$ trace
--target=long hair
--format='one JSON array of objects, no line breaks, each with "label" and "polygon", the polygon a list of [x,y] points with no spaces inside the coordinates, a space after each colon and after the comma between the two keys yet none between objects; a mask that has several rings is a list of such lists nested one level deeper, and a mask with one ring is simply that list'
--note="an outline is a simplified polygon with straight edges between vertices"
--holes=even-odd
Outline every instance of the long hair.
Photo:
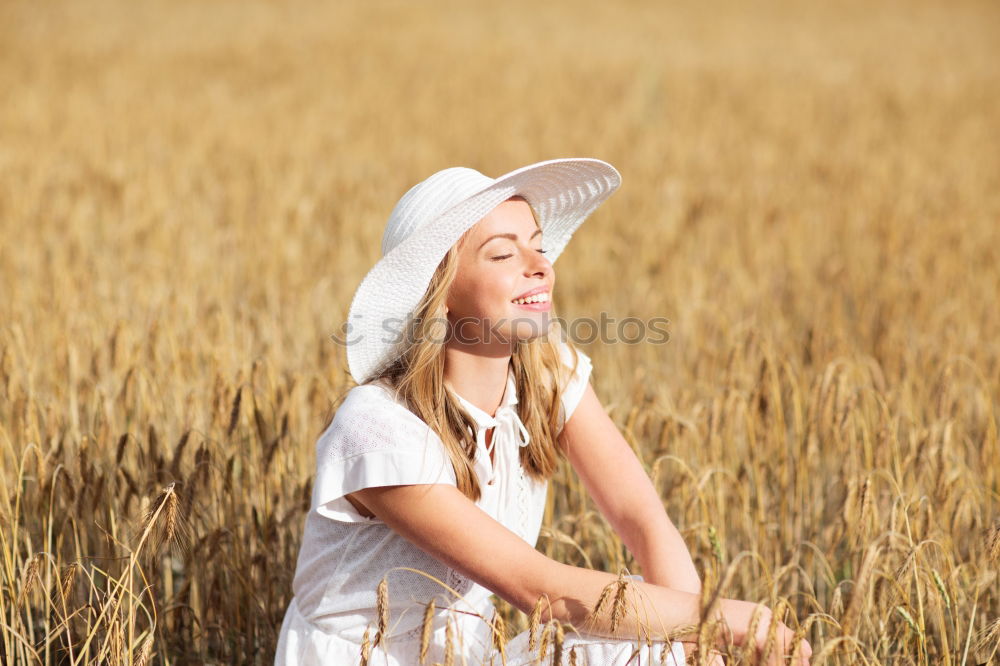
[{"label": "long hair", "polygon": [[[409,324],[405,339],[413,341],[396,359],[366,383],[379,381],[393,388],[397,399],[426,423],[441,438],[454,469],[458,490],[474,501],[481,497],[481,487],[473,467],[476,445],[476,422],[447,389],[444,383],[445,358],[443,341],[448,333],[445,306],[447,294],[457,275],[458,242],[447,253],[437,268]],[[516,343],[511,362],[518,400],[517,411],[530,436],[530,443],[519,451],[521,465],[529,476],[539,481],[551,478],[557,468],[561,453],[555,441],[559,430],[560,406],[565,376],[557,344],[567,344],[572,352],[574,373],[578,357],[573,346],[563,342],[564,336],[558,320],[554,318],[547,333],[530,341]],[[532,213],[538,225],[537,215],[532,207]]]}]

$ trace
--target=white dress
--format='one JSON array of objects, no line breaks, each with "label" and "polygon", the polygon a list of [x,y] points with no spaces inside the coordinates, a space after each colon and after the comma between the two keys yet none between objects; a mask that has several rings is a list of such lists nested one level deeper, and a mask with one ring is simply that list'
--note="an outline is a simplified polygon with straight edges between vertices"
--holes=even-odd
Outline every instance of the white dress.
[{"label": "white dress", "polygon": [[[445,662],[446,624],[451,622],[457,665],[501,664],[486,621],[494,616],[490,591],[425,553],[375,518],[367,518],[358,513],[344,495],[366,487],[422,483],[456,484],[454,472],[438,436],[379,383],[353,387],[316,445],[317,471],[293,583],[294,595],[286,611],[278,639],[275,666],[358,665],[366,628],[374,640],[377,626],[377,586],[385,576],[388,588],[389,627],[387,641],[371,650],[371,666],[414,666],[420,663],[419,652],[424,610],[432,598],[437,606],[426,664]],[[477,505],[534,547],[537,542],[545,504],[547,483],[534,481],[521,468],[518,451],[530,438],[517,414],[515,381],[510,369],[505,394],[494,417],[452,392],[477,424],[477,449],[473,467],[481,480],[482,496]],[[612,666],[628,663],[683,665],[683,645],[674,642],[665,652],[663,642],[643,643],[567,633],[562,661],[567,664],[570,648],[575,648],[577,665]],[[562,422],[569,418],[584,393],[592,368],[590,358],[578,350],[578,367],[565,386],[562,404]],[[527,631],[508,641],[505,652],[507,666],[531,664],[536,656],[528,650]],[[492,464],[485,443],[486,430],[496,427],[490,443],[496,460]],[[559,345],[568,373],[571,362],[567,346]],[[630,661],[639,647],[639,661]]]}]

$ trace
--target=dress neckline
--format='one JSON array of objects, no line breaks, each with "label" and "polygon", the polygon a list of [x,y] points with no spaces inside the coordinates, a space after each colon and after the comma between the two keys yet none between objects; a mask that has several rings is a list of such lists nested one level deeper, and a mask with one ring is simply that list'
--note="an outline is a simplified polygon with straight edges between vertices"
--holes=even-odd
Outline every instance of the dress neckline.
[{"label": "dress neckline", "polygon": [[[475,436],[477,443],[474,466],[478,475],[488,485],[492,485],[499,470],[510,465],[509,459],[519,448],[527,446],[530,441],[530,435],[520,418],[516,406],[518,401],[513,369],[508,366],[507,384],[499,406],[493,416],[472,403],[451,388],[447,388],[474,421],[476,425]],[[485,442],[487,431],[493,429],[489,446]]]},{"label": "dress neckline", "polygon": [[494,415],[491,415],[461,395],[451,387],[446,385],[447,390],[457,399],[473,418],[479,427],[488,429],[497,425],[497,418],[501,411],[517,404],[516,385],[512,368],[508,367],[507,380],[503,395]]}]

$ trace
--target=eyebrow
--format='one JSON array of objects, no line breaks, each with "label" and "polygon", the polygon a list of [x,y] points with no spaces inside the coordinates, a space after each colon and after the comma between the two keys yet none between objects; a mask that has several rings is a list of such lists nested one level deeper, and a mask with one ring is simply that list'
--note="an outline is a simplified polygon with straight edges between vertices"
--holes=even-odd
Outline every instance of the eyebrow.
[{"label": "eyebrow", "polygon": [[[517,235],[512,233],[503,233],[499,234],[496,234],[484,240],[482,244],[479,247],[480,250],[485,244],[494,239],[499,238],[504,238],[515,241],[518,239]],[[535,232],[529,239],[530,240],[543,232],[539,227]]]}]

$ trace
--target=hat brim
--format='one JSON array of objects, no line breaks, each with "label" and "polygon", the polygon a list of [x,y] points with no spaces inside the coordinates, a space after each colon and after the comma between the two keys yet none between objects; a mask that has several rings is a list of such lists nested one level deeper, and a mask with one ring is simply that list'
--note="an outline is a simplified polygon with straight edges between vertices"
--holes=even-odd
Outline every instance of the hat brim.
[{"label": "hat brim", "polygon": [[613,166],[601,160],[586,158],[549,160],[522,167],[497,178],[489,185],[452,206],[435,219],[421,226],[379,260],[364,278],[353,297],[348,316],[346,345],[349,369],[356,382],[360,384],[369,380],[404,351],[407,343],[403,335],[414,310],[424,295],[436,268],[447,252],[465,232],[501,203],[516,195],[523,196],[535,210],[542,232],[542,243],[548,259],[554,263],[575,231],[592,212],[621,185],[621,176]]}]

